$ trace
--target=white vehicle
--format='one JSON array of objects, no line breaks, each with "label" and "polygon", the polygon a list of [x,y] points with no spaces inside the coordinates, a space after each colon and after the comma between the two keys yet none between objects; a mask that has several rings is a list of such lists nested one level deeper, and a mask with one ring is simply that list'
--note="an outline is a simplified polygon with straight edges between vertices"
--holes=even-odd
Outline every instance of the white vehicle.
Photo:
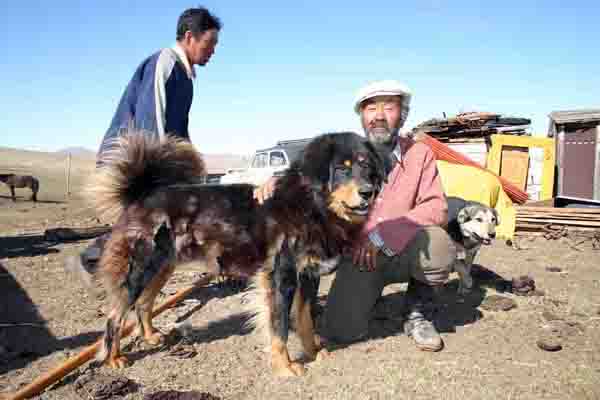
[{"label": "white vehicle", "polygon": [[280,141],[273,147],[256,151],[249,165],[246,169],[232,171],[221,177],[220,184],[247,183],[257,186],[264,184],[271,176],[277,175],[282,173],[301,155],[302,151],[311,139],[300,139],[296,140]]}]

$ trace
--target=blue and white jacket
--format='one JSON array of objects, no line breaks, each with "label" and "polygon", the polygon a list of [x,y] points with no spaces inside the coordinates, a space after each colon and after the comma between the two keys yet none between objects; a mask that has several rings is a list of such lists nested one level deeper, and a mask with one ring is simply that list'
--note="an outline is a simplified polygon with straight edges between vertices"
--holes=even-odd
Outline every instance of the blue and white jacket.
[{"label": "blue and white jacket", "polygon": [[168,133],[189,140],[188,121],[193,95],[193,81],[195,73],[182,48],[177,44],[172,48],[165,48],[145,59],[138,67],[123,94],[111,123],[102,141],[98,155],[98,159],[114,142],[117,137],[129,129],[135,129],[161,137]]}]

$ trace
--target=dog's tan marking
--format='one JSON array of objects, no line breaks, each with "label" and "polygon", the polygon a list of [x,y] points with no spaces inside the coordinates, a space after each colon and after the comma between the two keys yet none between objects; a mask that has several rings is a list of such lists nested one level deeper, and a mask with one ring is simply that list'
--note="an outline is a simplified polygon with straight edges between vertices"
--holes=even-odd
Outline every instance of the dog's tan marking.
[{"label": "dog's tan marking", "polygon": [[356,207],[360,205],[362,201],[362,199],[359,193],[359,187],[353,179],[351,181],[338,187],[335,191],[331,193],[329,207],[336,215],[342,219],[353,222],[355,217],[348,214],[347,207]]},{"label": "dog's tan marking", "polygon": [[306,302],[301,293],[300,288],[296,289],[292,305],[292,314],[295,318],[295,324],[297,333],[301,341],[305,355],[309,357],[312,361],[315,359],[319,350],[318,343],[315,342],[315,338],[314,325],[310,311],[311,307],[310,303]]},{"label": "dog's tan marking", "polygon": [[141,323],[140,332],[142,337],[148,344],[157,345],[163,341],[163,335],[153,327],[151,314],[155,300],[161,289],[172,275],[175,269],[175,265],[172,265],[163,267],[155,277],[150,281],[149,285],[145,288],[137,302],[136,306],[141,308]]},{"label": "dog's tan marking", "polygon": [[299,363],[290,361],[287,345],[277,336],[273,335],[271,341],[271,363],[274,374],[280,377],[287,377],[300,376],[305,374],[305,369],[303,365]]}]

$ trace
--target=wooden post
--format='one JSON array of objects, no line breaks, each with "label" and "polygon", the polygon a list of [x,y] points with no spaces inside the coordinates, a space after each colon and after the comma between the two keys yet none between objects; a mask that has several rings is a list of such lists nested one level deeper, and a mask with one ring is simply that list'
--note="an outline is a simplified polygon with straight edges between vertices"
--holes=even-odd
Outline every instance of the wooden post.
[{"label": "wooden post", "polygon": [[70,181],[71,161],[71,152],[69,152],[68,155],[67,159],[66,178],[66,194],[67,198],[69,198],[71,193],[70,190]]}]

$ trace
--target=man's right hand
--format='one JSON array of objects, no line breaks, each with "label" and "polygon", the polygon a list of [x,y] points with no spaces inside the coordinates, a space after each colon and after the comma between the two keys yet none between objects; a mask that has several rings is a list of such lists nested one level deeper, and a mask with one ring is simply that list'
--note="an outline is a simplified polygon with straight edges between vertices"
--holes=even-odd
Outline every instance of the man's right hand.
[{"label": "man's right hand", "polygon": [[278,178],[274,177],[270,177],[264,184],[254,189],[253,195],[255,199],[260,203],[258,204],[263,204],[266,200],[272,196],[274,192],[276,183]]}]

